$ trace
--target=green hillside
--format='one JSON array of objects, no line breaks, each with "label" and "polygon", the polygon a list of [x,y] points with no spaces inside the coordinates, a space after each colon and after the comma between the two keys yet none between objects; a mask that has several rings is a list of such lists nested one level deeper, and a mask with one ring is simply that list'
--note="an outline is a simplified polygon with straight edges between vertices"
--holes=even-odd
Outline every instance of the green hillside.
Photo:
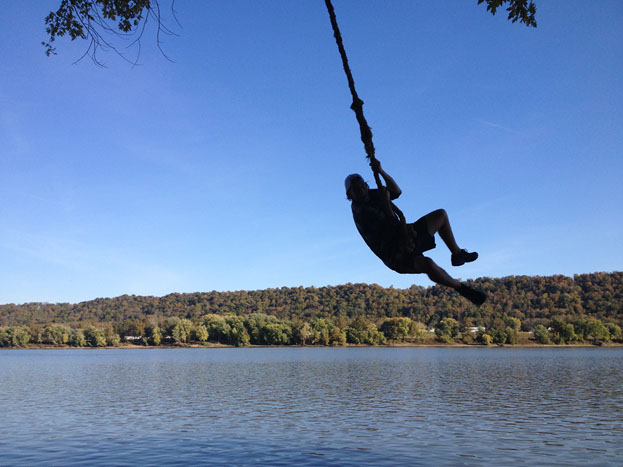
[{"label": "green hillside", "polygon": [[[101,298],[76,304],[29,303],[0,305],[0,341],[4,340],[4,346],[11,346],[17,339],[9,337],[20,332],[30,334],[29,342],[44,343],[43,332],[54,327],[67,327],[67,334],[82,329],[97,328],[114,341],[132,334],[147,341],[145,329],[158,328],[162,338],[180,343],[195,342],[216,342],[232,344],[276,343],[291,344],[307,341],[296,336],[295,330],[305,324],[312,329],[320,327],[335,335],[334,343],[358,341],[345,330],[373,326],[388,340],[414,338],[414,329],[437,328],[437,340],[444,341],[439,330],[448,326],[446,342],[459,339],[468,327],[482,327],[490,334],[503,334],[509,330],[529,332],[545,327],[558,336],[548,336],[548,340],[564,342],[601,341],[617,339],[617,329],[623,325],[623,272],[576,275],[572,278],[560,275],[544,277],[514,276],[496,279],[482,278],[469,282],[489,295],[489,301],[479,309],[450,289],[437,286],[426,288],[414,286],[408,289],[383,288],[377,285],[353,284],[314,288],[285,288],[249,291],[172,294],[162,297],[124,295],[116,298]],[[271,332],[284,334],[275,338],[259,337],[259,329],[270,325]],[[171,334],[176,324],[185,327],[186,338],[180,340]],[[239,334],[249,334],[239,342],[227,334],[239,324]],[[410,328],[399,335],[388,329],[393,324]],[[230,331],[216,330],[216,320]],[[574,332],[564,331],[564,325],[574,326]],[[201,331],[193,330],[202,326],[208,331],[208,337]],[[597,324],[610,331],[607,340],[605,334]],[[591,331],[582,331],[586,326],[596,328]],[[322,338],[314,343],[331,343]],[[379,343],[384,339],[379,339],[364,343]],[[590,337],[600,333],[600,340]],[[513,343],[513,337],[504,340]],[[494,341],[503,338],[492,336]]]}]

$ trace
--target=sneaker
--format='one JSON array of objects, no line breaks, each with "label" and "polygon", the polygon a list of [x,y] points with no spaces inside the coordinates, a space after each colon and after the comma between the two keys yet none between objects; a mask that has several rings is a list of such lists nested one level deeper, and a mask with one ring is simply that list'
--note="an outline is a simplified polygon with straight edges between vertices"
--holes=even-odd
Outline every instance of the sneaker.
[{"label": "sneaker", "polygon": [[459,253],[451,255],[451,262],[453,266],[461,266],[467,262],[471,262],[475,261],[478,257],[478,252],[469,252],[463,248]]},{"label": "sneaker", "polygon": [[487,299],[487,295],[484,293],[463,284],[462,283],[457,291],[460,295],[469,300],[473,303],[478,306],[482,305]]}]

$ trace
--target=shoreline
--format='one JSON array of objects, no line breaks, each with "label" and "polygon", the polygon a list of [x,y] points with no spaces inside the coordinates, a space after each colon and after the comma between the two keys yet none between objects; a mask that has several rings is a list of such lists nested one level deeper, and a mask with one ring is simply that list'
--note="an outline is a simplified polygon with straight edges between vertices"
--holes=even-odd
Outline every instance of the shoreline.
[{"label": "shoreline", "polygon": [[78,350],[143,349],[147,350],[156,349],[237,349],[274,348],[308,348],[312,349],[331,348],[444,348],[510,348],[514,349],[531,348],[600,348],[623,347],[623,343],[610,343],[598,344],[583,343],[573,344],[539,344],[535,343],[509,344],[492,344],[488,345],[478,344],[468,344],[458,343],[454,344],[442,343],[395,343],[383,345],[348,344],[335,346],[313,345],[250,345],[238,347],[237,346],[220,344],[210,344],[202,345],[198,344],[158,346],[128,345],[93,347],[76,347],[66,345],[62,346],[40,345],[29,345],[25,347],[6,347],[0,348],[0,350],[65,350],[74,349]]}]

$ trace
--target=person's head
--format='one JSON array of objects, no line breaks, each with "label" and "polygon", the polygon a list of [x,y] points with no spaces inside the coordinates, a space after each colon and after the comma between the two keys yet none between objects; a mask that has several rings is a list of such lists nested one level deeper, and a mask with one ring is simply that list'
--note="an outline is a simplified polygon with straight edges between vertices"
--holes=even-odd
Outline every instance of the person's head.
[{"label": "person's head", "polygon": [[347,199],[357,201],[361,201],[365,199],[368,193],[369,187],[362,177],[358,174],[352,174],[347,176],[345,180],[345,187],[346,191]]}]

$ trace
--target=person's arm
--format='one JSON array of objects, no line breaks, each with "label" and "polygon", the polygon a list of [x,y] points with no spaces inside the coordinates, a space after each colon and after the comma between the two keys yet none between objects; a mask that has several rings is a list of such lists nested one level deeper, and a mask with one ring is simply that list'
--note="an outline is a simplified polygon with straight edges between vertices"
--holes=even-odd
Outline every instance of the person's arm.
[{"label": "person's arm", "polygon": [[391,202],[392,197],[391,193],[388,188],[384,187],[381,187],[380,191],[382,195],[383,204],[383,208],[385,211],[388,217],[391,218],[395,216],[392,206],[392,200]]},{"label": "person's arm", "polygon": [[373,171],[379,173],[383,178],[385,182],[386,188],[388,190],[390,199],[395,199],[399,197],[402,192],[400,188],[391,176],[384,171],[381,166],[380,161],[374,160],[370,165]]}]

